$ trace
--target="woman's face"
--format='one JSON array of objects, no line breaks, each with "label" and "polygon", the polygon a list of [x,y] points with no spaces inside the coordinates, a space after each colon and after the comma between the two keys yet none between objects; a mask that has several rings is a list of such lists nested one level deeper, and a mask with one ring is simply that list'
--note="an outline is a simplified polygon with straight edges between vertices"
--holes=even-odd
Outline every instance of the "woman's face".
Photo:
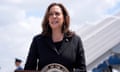
[{"label": "woman's face", "polygon": [[49,19],[49,24],[52,30],[57,29],[61,29],[63,24],[64,18],[61,8],[58,6],[56,5],[51,7],[49,12],[49,16],[48,21]]}]

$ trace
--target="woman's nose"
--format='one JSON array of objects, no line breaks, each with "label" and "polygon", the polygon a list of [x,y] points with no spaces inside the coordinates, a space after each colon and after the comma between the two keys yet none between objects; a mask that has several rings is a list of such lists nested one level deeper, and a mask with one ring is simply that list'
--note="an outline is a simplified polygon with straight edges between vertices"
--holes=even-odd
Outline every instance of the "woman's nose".
[{"label": "woman's nose", "polygon": [[53,14],[53,17],[56,18],[56,14]]}]

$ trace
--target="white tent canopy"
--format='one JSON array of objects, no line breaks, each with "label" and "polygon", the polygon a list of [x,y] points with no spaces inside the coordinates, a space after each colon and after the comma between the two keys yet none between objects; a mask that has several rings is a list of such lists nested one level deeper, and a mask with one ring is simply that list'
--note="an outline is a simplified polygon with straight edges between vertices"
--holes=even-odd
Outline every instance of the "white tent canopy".
[{"label": "white tent canopy", "polygon": [[[83,30],[84,31],[80,31],[83,29],[78,30],[78,33],[81,37],[83,41],[83,46],[84,44],[86,59],[87,65],[89,68],[89,64],[91,68],[92,68],[90,64],[91,64],[92,64],[93,67],[104,60],[105,57],[109,56],[107,55],[105,56],[105,53],[109,52],[110,50],[111,49],[116,45],[119,43],[120,43],[120,13],[119,13],[114,16],[109,17],[104,20],[98,24],[95,25]],[[104,57],[102,60],[99,60],[99,57]],[[93,64],[94,63],[94,64],[95,65],[93,66],[92,62]],[[95,63],[94,62],[96,61],[96,63]]]}]

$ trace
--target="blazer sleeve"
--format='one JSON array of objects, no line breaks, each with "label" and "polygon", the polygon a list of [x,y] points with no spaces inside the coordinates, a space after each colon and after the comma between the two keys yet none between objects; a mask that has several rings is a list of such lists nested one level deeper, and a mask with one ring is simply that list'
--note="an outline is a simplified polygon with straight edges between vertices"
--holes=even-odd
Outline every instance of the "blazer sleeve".
[{"label": "blazer sleeve", "polygon": [[84,51],[81,39],[80,38],[79,36],[78,39],[79,37],[77,47],[76,62],[76,67],[77,69],[75,70],[79,70],[81,72],[87,72],[86,68],[86,64]]},{"label": "blazer sleeve", "polygon": [[25,70],[36,70],[37,64],[37,56],[38,58],[37,49],[37,40],[38,39],[34,38],[31,44],[29,52],[27,58],[26,63],[24,69]]}]

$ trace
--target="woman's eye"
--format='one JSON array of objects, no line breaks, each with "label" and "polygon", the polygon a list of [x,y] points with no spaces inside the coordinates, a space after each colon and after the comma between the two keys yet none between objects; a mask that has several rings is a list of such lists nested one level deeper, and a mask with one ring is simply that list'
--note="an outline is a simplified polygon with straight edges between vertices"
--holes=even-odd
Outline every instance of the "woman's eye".
[{"label": "woman's eye", "polygon": [[49,13],[49,16],[52,16],[53,14],[54,13]]},{"label": "woman's eye", "polygon": [[54,14],[59,15],[61,14],[57,12]]},{"label": "woman's eye", "polygon": [[49,16],[54,16],[52,15],[58,16],[61,14],[58,12],[54,12],[56,13],[49,13]]}]

